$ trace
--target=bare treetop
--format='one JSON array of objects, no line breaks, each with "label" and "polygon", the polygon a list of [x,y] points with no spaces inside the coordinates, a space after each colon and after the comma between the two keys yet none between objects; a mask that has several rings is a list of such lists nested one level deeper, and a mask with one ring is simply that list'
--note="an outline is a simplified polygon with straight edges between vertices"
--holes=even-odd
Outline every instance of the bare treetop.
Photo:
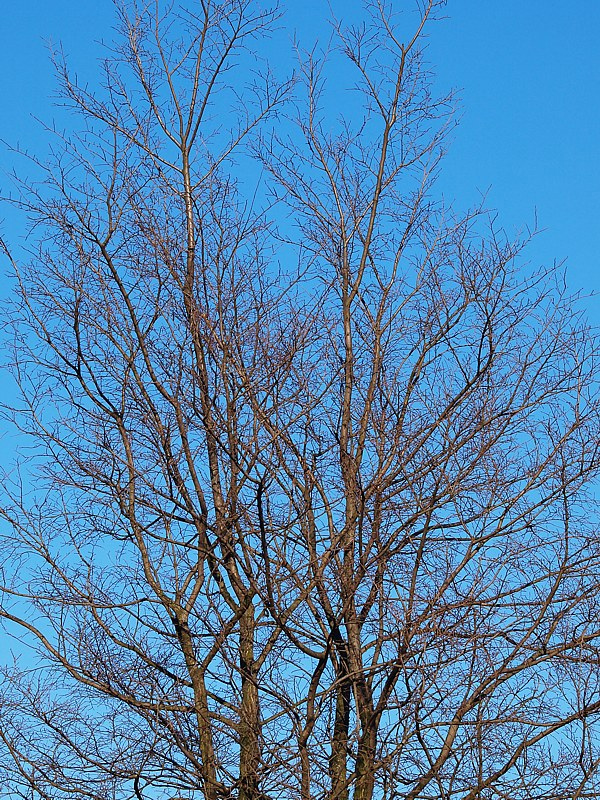
[{"label": "bare treetop", "polygon": [[383,3],[369,3],[364,27],[334,24],[330,57],[300,50],[295,77],[281,79],[266,35],[286,18],[252,0],[205,1],[178,6],[129,4],[120,9],[120,32],[96,87],[81,86],[58,58],[63,100],[74,110],[72,130],[54,136],[44,181],[21,182],[17,204],[32,222],[29,259],[3,246],[19,281],[11,313],[11,362],[22,393],[13,420],[32,442],[34,458],[6,477],[0,531],[2,553],[0,615],[21,644],[5,663],[0,699],[0,797],[39,800],[158,800],[236,797],[240,800],[452,800],[600,797],[597,746],[600,552],[592,490],[599,466],[598,343],[554,269],[531,271],[519,257],[526,241],[511,241],[480,208],[461,215],[437,201],[435,187],[453,102],[434,95],[422,50],[423,34],[443,3],[420,3],[419,14],[395,15]]}]

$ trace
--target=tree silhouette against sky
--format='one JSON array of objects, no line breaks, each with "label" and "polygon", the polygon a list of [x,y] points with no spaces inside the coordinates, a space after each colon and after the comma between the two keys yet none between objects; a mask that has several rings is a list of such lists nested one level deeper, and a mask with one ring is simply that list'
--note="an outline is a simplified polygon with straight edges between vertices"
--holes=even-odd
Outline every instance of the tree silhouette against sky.
[{"label": "tree silhouette against sky", "polygon": [[16,643],[0,692],[0,795],[9,798],[241,798],[355,798],[569,798],[598,796],[599,551],[593,488],[599,467],[598,341],[556,268],[528,268],[521,253],[530,235],[512,241],[480,207],[461,214],[441,201],[436,189],[455,103],[437,94],[422,51],[427,31],[445,4],[428,2],[399,14],[378,2],[367,5],[363,22],[339,20],[327,51],[296,49],[296,75],[285,77],[271,31],[281,24],[277,13],[252,0],[205,1],[175,7],[128,5],[119,11],[120,30],[94,85],[78,80],[57,55],[62,101],[72,113],[70,129],[49,130],[50,156],[19,170],[13,204],[31,224],[26,253],[2,242],[17,281],[6,342],[20,400],[10,414],[24,438],[21,467],[6,474],[0,535],[3,550],[1,615]]}]

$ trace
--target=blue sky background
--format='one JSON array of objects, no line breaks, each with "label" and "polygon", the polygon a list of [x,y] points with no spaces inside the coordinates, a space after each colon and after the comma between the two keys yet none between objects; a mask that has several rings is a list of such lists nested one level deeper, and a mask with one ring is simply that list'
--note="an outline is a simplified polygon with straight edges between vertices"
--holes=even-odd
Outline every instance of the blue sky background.
[{"label": "blue sky background", "polygon": [[[490,206],[499,210],[500,220],[509,228],[531,222],[536,210],[539,226],[546,230],[531,247],[530,259],[545,262],[567,259],[570,287],[594,291],[600,288],[600,250],[597,245],[600,224],[600,4],[594,0],[500,0],[458,0],[448,4],[449,19],[435,27],[430,48],[430,59],[439,66],[439,79],[444,85],[461,87],[463,114],[442,178],[443,189],[468,202],[475,190],[486,192]],[[600,303],[596,300],[589,304],[594,321],[600,324]]]},{"label": "blue sky background", "polygon": [[[485,193],[488,207],[498,209],[500,223],[510,231],[534,222],[534,213],[545,232],[530,246],[529,257],[534,264],[567,259],[570,288],[592,292],[600,287],[600,253],[597,245],[600,201],[600,2],[591,0],[450,0],[445,10],[447,18],[430,28],[429,58],[441,89],[458,88],[463,118],[455,132],[439,188],[462,207],[475,203]],[[71,63],[82,77],[93,79],[100,38],[111,39],[115,16],[111,0],[22,0],[3,4],[0,32],[0,139],[43,152],[44,135],[33,116],[50,122],[54,114],[51,103],[54,81],[48,55],[48,43],[62,43]],[[308,45],[316,37],[325,42],[328,34],[322,22],[328,17],[328,4],[322,0],[282,0],[290,25]],[[9,239],[19,228],[9,210],[0,210],[3,234]],[[355,12],[361,0],[333,0],[334,11]],[[0,175],[16,162],[4,146],[0,150]],[[600,300],[588,300],[591,319],[600,324]],[[413,0],[392,0],[395,8],[408,7]]]},{"label": "blue sky background", "polygon": [[[600,288],[600,0],[449,0],[446,11],[448,18],[430,27],[429,57],[441,91],[457,88],[462,103],[461,123],[455,132],[439,185],[445,196],[464,208],[477,202],[485,193],[488,207],[497,209],[500,223],[510,231],[532,224],[536,213],[539,226],[546,230],[529,247],[529,258],[535,265],[567,260],[570,289],[593,293]],[[55,86],[47,45],[62,42],[71,64],[82,77],[93,80],[101,37],[110,41],[115,18],[112,0],[3,0],[0,21],[0,141],[43,153],[47,138],[35,117],[50,123],[54,115],[52,97]],[[328,17],[327,3],[322,0],[282,0],[282,5],[307,47],[315,37],[326,43],[329,35],[323,23]],[[0,209],[0,233],[12,243],[23,228],[9,208]],[[18,163],[6,146],[0,145],[0,195],[6,191],[5,173]],[[11,460],[14,440],[0,425],[0,463]],[[600,297],[586,300],[592,322],[600,326]],[[0,257],[0,302],[7,290],[5,264]],[[11,394],[11,384],[0,374],[0,400]],[[361,0],[344,0],[352,12]],[[331,0],[338,12],[344,8],[343,0]],[[413,0],[392,0],[398,9]]]}]

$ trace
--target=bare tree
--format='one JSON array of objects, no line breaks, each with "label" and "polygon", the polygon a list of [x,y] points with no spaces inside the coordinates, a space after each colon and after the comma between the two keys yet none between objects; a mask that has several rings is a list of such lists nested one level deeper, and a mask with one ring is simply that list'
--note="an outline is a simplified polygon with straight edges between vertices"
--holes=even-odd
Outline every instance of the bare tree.
[{"label": "bare tree", "polygon": [[[423,29],[440,4],[424,2],[419,15],[395,18],[381,3],[370,4],[364,27],[337,26],[330,61],[304,54],[294,82],[278,82],[267,68],[249,80],[277,14],[250,0],[203,0],[181,9],[131,4],[120,16],[122,37],[104,66],[104,83],[91,93],[59,63],[64,99],[84,121],[72,134],[56,134],[52,162],[37,163],[46,180],[23,186],[17,203],[33,221],[30,260],[10,257],[18,279],[10,353],[22,400],[12,416],[31,442],[23,477],[7,476],[0,534],[3,557],[0,613],[15,644],[0,691],[1,798],[120,800],[326,798],[330,800],[599,798],[600,543],[591,488],[599,470],[598,343],[554,269],[530,272],[519,258],[524,241],[510,242],[479,209],[461,218],[436,202],[433,190],[451,103],[434,97],[422,53]],[[326,80],[330,63],[338,76],[333,93]],[[339,94],[342,78],[355,93]]]}]

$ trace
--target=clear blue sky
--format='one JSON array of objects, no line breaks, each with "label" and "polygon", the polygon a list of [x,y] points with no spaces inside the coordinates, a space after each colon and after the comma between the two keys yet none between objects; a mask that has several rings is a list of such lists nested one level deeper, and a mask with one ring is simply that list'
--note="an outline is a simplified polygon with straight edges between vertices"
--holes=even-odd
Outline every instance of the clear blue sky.
[{"label": "clear blue sky", "polygon": [[[440,187],[461,205],[469,205],[486,192],[489,206],[498,209],[500,222],[510,230],[533,221],[535,210],[544,233],[529,250],[532,262],[568,259],[570,287],[593,291],[600,287],[600,253],[597,245],[600,206],[600,2],[593,0],[449,0],[445,12],[448,18],[430,29],[429,59],[437,71],[440,87],[460,89],[463,121],[456,131]],[[84,77],[93,77],[99,38],[111,39],[115,13],[110,0],[23,0],[3,3],[0,33],[0,138],[36,149],[43,145],[42,134],[32,118],[52,119],[51,97],[54,86],[46,42],[63,43],[72,63]],[[329,15],[324,0],[283,0],[282,5],[303,40],[327,36],[320,22]],[[333,0],[334,9],[356,9],[360,0]],[[589,301],[593,320],[600,323],[600,301]],[[0,169],[6,169],[12,160],[3,147],[0,151]],[[1,213],[4,231],[13,226],[7,211]],[[413,0],[392,0],[397,9],[409,5]]]}]

